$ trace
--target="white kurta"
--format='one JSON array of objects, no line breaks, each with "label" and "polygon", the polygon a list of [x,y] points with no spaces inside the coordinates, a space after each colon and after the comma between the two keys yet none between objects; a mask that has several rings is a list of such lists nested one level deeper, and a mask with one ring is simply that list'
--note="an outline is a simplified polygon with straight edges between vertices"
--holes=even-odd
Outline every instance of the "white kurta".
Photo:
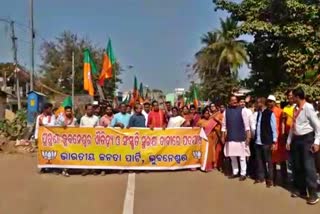
[{"label": "white kurta", "polygon": [[56,119],[55,115],[47,116],[43,115],[45,114],[41,114],[37,116],[36,123],[35,131],[34,135],[35,139],[38,139],[38,135],[40,124],[39,126],[39,121],[41,117],[42,119],[42,125],[45,126],[55,126]]},{"label": "white kurta", "polygon": [[[241,142],[229,141],[230,142],[226,142],[224,149],[224,153],[226,157],[246,157],[250,156],[250,152],[249,145],[246,145],[245,141]],[[245,129],[245,131],[250,131],[250,125],[249,118],[245,109],[242,109],[242,117]],[[226,125],[226,112],[225,110],[222,125],[222,132],[228,132]]]}]

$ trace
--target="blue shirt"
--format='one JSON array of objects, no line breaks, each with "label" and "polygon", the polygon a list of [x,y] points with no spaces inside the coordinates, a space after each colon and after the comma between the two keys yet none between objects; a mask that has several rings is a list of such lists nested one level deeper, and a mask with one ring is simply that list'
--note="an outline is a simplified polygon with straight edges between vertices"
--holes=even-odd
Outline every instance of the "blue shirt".
[{"label": "blue shirt", "polygon": [[145,124],[146,120],[144,115],[142,114],[135,114],[133,115],[132,115],[129,121],[129,127],[146,127]]},{"label": "blue shirt", "polygon": [[112,127],[116,127],[114,126],[118,123],[121,123],[125,126],[123,127],[127,127],[128,126],[131,115],[126,113],[127,114],[123,114],[120,112],[116,114],[115,114],[112,120],[110,126]]},{"label": "blue shirt", "polygon": [[[255,143],[259,145],[263,145],[261,139],[261,120],[262,116],[258,117],[256,133],[256,139]],[[273,142],[277,142],[277,138],[276,123],[276,119],[274,113],[272,113],[271,116],[271,125],[273,140]]]}]

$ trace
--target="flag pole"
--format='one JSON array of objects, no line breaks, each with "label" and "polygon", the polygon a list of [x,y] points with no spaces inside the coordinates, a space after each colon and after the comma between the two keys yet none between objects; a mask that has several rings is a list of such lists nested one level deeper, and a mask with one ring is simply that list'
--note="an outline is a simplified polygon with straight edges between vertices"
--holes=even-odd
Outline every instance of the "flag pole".
[{"label": "flag pole", "polygon": [[112,68],[114,71],[113,70],[114,76],[114,97],[116,97],[116,69],[114,69],[113,65]]},{"label": "flag pole", "polygon": [[75,91],[74,89],[75,87],[74,88],[75,84],[75,78],[74,80],[75,74],[75,62],[74,55],[74,51],[72,51],[72,108],[74,111],[75,103],[75,98],[74,100],[75,93],[74,95]]}]

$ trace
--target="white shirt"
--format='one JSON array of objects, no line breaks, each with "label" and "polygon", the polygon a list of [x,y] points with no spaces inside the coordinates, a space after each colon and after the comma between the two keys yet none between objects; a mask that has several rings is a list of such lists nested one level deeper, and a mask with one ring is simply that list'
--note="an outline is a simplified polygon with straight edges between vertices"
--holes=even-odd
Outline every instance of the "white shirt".
[{"label": "white shirt", "polygon": [[94,127],[98,125],[99,121],[99,117],[98,117],[94,115],[93,115],[90,117],[86,115],[85,115],[81,118],[80,123],[80,127]]},{"label": "white shirt", "polygon": [[249,119],[251,132],[252,132],[252,138],[254,138],[255,131],[256,129],[256,125],[258,113],[257,111],[255,112],[251,115]]},{"label": "white shirt", "polygon": [[171,116],[168,123],[167,127],[170,128],[172,128],[181,127],[181,126],[185,121],[185,119],[183,117],[179,116],[173,117]]},{"label": "white shirt", "polygon": [[250,118],[253,114],[254,112],[250,109],[245,107],[243,108],[246,113],[248,118],[250,119]]},{"label": "white shirt", "polygon": [[62,113],[61,113],[56,120],[55,125],[58,126],[62,126],[66,125],[68,127],[73,127],[77,124],[77,120],[74,116],[73,119],[74,120],[70,121],[70,124],[64,124],[65,122],[65,115]]},{"label": "white shirt", "polygon": [[[292,126],[290,130],[287,142],[289,145],[292,141],[293,134],[294,135],[301,136],[315,131],[315,135],[314,144],[320,145],[320,120],[319,120],[312,104],[306,102],[303,106],[300,112]],[[295,113],[299,110],[298,106],[296,106],[294,111]]]},{"label": "white shirt", "polygon": [[143,109],[142,113],[144,116],[146,120],[145,125],[147,128],[148,118],[148,113],[144,110]]},{"label": "white shirt", "polygon": [[39,128],[40,126],[39,121],[40,123],[40,117],[42,121],[42,125],[45,126],[55,126],[55,122],[56,118],[54,114],[53,114],[50,116],[46,116],[43,114],[41,114],[37,116],[36,123],[35,131],[34,135],[35,139],[38,139]]}]

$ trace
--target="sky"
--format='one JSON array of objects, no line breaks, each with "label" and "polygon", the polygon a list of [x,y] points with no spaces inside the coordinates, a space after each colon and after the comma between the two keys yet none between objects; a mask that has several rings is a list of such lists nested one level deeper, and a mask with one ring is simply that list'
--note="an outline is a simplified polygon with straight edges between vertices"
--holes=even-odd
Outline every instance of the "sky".
[{"label": "sky", "polygon": [[[225,18],[227,14],[221,11],[215,12],[212,0],[89,0],[34,0],[34,22],[36,33],[36,65],[41,64],[39,47],[42,42],[52,40],[62,32],[68,30],[82,37],[86,37],[101,47],[105,47],[108,37],[112,39],[113,48],[117,59],[124,69],[132,64],[133,68],[122,72],[121,78],[123,82],[119,90],[127,90],[132,88],[134,75],[140,81],[152,88],[157,88],[169,93],[175,88],[188,88],[190,81],[186,72],[186,65],[194,63],[194,54],[201,48],[200,37],[205,33],[219,27],[219,17]],[[28,33],[29,13],[29,0],[1,0],[0,18],[9,18],[16,21],[16,32],[18,39],[18,62],[30,68],[30,37]],[[12,55],[10,37],[10,30],[6,24],[0,22],[0,62],[12,61]],[[248,75],[248,68],[242,68],[239,73],[240,79]]]}]

